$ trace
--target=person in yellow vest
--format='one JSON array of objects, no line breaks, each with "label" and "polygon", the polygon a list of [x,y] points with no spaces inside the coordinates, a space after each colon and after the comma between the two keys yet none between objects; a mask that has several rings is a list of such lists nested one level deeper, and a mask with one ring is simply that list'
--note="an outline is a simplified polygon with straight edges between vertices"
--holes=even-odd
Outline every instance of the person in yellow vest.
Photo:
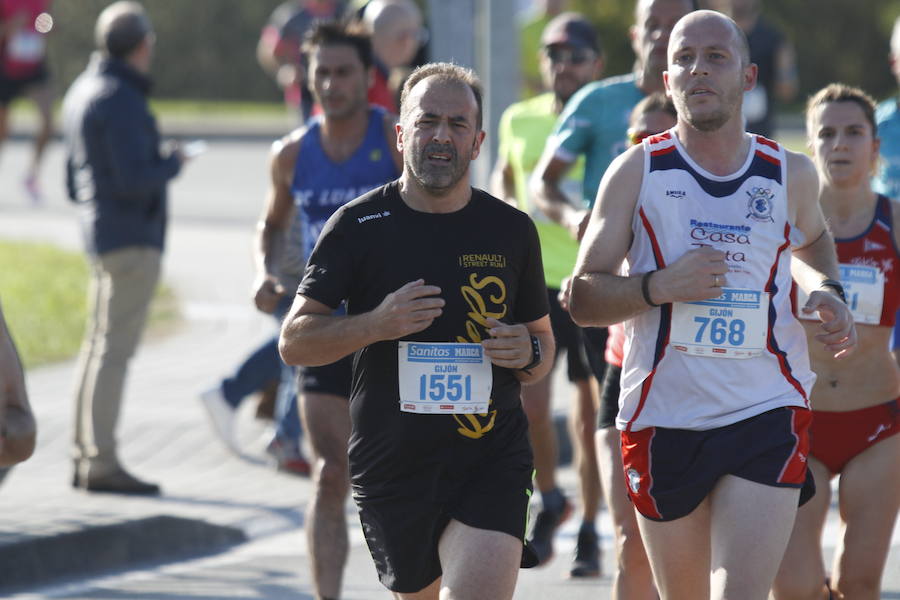
[{"label": "person in yellow vest", "polygon": [[[580,330],[560,306],[557,297],[563,279],[572,272],[579,244],[566,228],[549,220],[528,195],[528,179],[566,101],[582,86],[599,78],[603,69],[603,59],[595,28],[579,14],[568,12],[559,15],[548,23],[543,32],[538,59],[546,92],[533,98],[511,105],[502,116],[499,129],[499,150],[492,183],[493,192],[530,215],[536,224],[540,239],[552,321],[558,349],[566,348],[569,380],[575,384],[577,401],[572,405],[571,419],[577,468],[580,476],[583,520],[579,533],[575,560],[569,573],[574,577],[599,576],[599,549],[594,519],[599,506],[600,490],[592,438],[595,419],[595,404]],[[552,379],[547,378],[536,384],[523,388],[522,399],[529,421],[530,435],[535,456],[536,482],[542,498],[542,510],[538,513],[530,541],[542,564],[552,557],[552,540],[555,530],[571,511],[571,505],[556,485],[557,442],[550,411]],[[567,183],[570,201],[581,207],[581,180],[584,169],[580,165],[570,171]]]}]

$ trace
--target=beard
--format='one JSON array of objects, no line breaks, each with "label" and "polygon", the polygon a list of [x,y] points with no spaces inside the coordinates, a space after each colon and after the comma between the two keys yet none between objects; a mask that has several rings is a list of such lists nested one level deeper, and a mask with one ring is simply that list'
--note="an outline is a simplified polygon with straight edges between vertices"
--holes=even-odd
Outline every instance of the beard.
[{"label": "beard", "polygon": [[688,95],[684,93],[673,96],[673,100],[676,105],[677,111],[691,127],[703,132],[713,132],[724,126],[735,113],[740,111],[743,92],[741,88],[737,86],[736,91],[732,91],[720,96],[721,102],[718,108],[701,114],[694,113],[688,102]]},{"label": "beard", "polygon": [[730,119],[730,114],[723,109],[718,110],[712,113],[708,113],[703,115],[693,115],[690,110],[685,107],[683,113],[688,124],[699,131],[706,132],[711,132],[719,129]]},{"label": "beard", "polygon": [[[445,145],[432,142],[427,144],[421,151],[415,151],[404,158],[405,165],[412,176],[424,189],[435,195],[442,195],[450,190],[467,174],[470,162],[470,155],[460,156],[452,144]],[[433,153],[447,154],[450,158],[445,164],[436,164],[427,157]]]}]

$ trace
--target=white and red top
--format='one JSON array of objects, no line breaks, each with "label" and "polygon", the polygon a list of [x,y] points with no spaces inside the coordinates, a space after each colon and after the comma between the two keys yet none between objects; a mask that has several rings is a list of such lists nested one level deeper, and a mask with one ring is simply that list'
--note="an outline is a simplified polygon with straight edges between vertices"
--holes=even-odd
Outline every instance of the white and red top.
[{"label": "white and red top", "polygon": [[0,0],[0,21],[9,22],[21,14],[24,19],[21,27],[10,31],[0,40],[0,72],[8,78],[15,79],[27,77],[38,71],[45,59],[46,51],[45,34],[37,31],[35,21],[40,14],[48,10],[51,0]]},{"label": "white and red top", "polygon": [[[857,324],[894,327],[900,303],[900,253],[895,242],[891,200],[884,196],[878,195],[873,218],[866,230],[858,236],[850,238],[836,238],[835,242],[840,271],[840,280],[844,287],[849,307]],[[798,289],[797,311],[806,301],[806,295]],[[798,318],[809,318],[799,312]]]},{"label": "white and red top", "polygon": [[786,188],[786,152],[776,142],[754,135],[745,163],[732,175],[718,176],[707,172],[688,156],[672,130],[644,140],[644,173],[632,225],[634,239],[625,262],[629,275],[667,267],[689,250],[708,245],[726,253],[728,284],[719,298],[697,303],[667,303],[625,322],[626,337],[617,428],[631,431],[653,426],[698,430],[725,426],[782,406],[808,407],[807,397],[816,377],[809,367],[806,336],[791,310],[791,246],[802,242],[803,234],[789,222]]}]

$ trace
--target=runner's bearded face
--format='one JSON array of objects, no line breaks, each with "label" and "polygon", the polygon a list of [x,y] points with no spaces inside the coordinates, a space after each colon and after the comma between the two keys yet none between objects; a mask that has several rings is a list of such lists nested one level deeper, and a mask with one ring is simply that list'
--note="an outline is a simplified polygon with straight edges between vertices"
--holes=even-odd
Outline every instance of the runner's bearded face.
[{"label": "runner's bearded face", "polygon": [[435,194],[441,194],[453,188],[468,172],[470,162],[477,157],[480,145],[477,127],[477,103],[471,90],[463,83],[438,81],[434,76],[416,84],[407,100],[411,105],[404,124],[402,135],[404,166],[411,176],[424,188]]},{"label": "runner's bearded face", "polygon": [[736,34],[724,19],[714,18],[692,19],[685,23],[680,23],[672,35],[669,46],[669,64],[665,81],[680,118],[696,129],[702,131],[717,131],[734,116],[740,112],[745,84],[754,80],[748,73],[749,67],[743,66]]}]

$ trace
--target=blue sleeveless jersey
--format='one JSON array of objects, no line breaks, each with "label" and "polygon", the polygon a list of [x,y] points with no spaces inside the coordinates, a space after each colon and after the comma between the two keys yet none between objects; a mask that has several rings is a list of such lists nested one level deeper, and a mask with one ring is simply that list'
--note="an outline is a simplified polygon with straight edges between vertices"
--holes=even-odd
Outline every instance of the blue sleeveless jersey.
[{"label": "blue sleeveless jersey", "polygon": [[338,208],[369,191],[395,179],[399,176],[384,134],[384,110],[375,106],[369,108],[369,121],[365,137],[359,148],[345,161],[336,163],[327,156],[322,146],[321,135],[322,116],[312,119],[302,141],[291,185],[291,192],[294,199],[295,213],[285,254],[297,260],[287,260],[282,269],[283,273],[296,288],[307,261],[326,222]]}]

